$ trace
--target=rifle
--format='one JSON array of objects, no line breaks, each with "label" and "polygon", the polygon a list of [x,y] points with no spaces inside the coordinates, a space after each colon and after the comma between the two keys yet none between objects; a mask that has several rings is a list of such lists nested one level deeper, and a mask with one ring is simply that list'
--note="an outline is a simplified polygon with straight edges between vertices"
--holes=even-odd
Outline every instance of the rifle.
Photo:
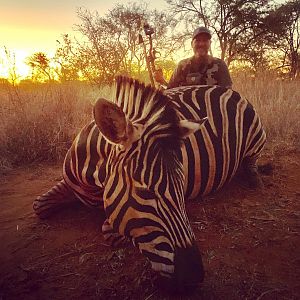
[{"label": "rifle", "polygon": [[141,34],[139,34],[139,44],[142,44],[143,46],[144,53],[146,58],[146,63],[148,71],[151,84],[154,88],[156,85],[153,76],[153,72],[156,71],[155,62],[156,57],[157,59],[157,54],[159,54],[159,52],[155,50],[153,46],[152,35],[154,33],[154,29],[146,22],[145,21],[143,28],[144,28],[144,32],[147,37],[149,41],[149,51],[147,52],[146,44]]}]

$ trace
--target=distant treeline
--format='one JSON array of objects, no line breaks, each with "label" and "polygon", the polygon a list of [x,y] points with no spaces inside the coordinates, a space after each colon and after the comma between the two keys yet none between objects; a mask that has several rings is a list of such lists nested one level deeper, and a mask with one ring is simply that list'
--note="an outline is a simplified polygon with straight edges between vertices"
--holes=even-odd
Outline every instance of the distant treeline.
[{"label": "distant treeline", "polygon": [[[27,63],[31,69],[30,79],[34,81],[51,81],[56,80],[62,82],[80,79],[87,80],[98,85],[106,84],[112,81],[116,74],[126,74],[147,81],[148,75],[146,64],[147,49],[149,49],[149,37],[145,36],[143,28],[146,20],[154,30],[153,45],[160,56],[156,59],[156,65],[163,69],[166,79],[170,76],[176,64],[175,59],[177,53],[188,47],[193,29],[200,25],[205,25],[213,32],[213,47],[218,50],[219,56],[226,61],[233,73],[242,70],[254,75],[263,70],[269,70],[280,76],[296,77],[300,68],[299,58],[300,40],[300,0],[292,0],[279,4],[275,1],[263,0],[205,0],[201,1],[195,0],[188,1],[166,0],[169,8],[165,11],[151,10],[144,4],[131,3],[127,5],[118,4],[103,17],[96,12],[81,8],[76,12],[80,22],[74,28],[77,33],[76,39],[65,33],[57,43],[57,48],[55,56],[50,58],[44,52],[38,52],[27,58]],[[13,61],[10,70],[10,82],[17,81],[17,75]],[[144,37],[145,47],[140,43],[139,34]]]}]

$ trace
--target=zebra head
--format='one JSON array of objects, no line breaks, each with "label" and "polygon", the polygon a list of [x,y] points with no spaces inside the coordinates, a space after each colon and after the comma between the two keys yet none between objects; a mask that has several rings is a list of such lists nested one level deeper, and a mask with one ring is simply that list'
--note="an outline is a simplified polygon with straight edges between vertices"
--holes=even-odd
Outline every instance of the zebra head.
[{"label": "zebra head", "polygon": [[124,77],[117,77],[113,102],[100,98],[94,106],[94,117],[101,133],[113,146],[106,165],[107,176],[105,181],[104,204],[107,217],[113,229],[121,235],[130,237],[135,245],[150,261],[153,269],[165,277],[172,278],[171,282],[180,286],[194,285],[203,280],[204,273],[200,253],[195,242],[195,238],[188,219],[185,208],[183,165],[179,155],[182,140],[200,128],[204,120],[194,121],[182,120],[178,117],[175,106],[170,99],[160,91],[135,80]]}]

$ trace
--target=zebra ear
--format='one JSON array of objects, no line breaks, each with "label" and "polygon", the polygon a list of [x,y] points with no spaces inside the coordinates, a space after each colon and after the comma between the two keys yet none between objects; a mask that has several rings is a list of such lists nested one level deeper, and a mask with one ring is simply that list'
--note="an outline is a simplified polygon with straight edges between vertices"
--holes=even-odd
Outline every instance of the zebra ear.
[{"label": "zebra ear", "polygon": [[124,112],[115,104],[105,99],[99,98],[96,103],[93,110],[94,116],[95,121],[100,131],[103,135],[110,143],[115,144],[123,144],[127,137],[126,131],[127,127],[127,121]]},{"label": "zebra ear", "polygon": [[180,123],[181,134],[181,138],[185,138],[192,134],[201,128],[208,119],[206,116],[205,118],[198,120],[181,120]]}]

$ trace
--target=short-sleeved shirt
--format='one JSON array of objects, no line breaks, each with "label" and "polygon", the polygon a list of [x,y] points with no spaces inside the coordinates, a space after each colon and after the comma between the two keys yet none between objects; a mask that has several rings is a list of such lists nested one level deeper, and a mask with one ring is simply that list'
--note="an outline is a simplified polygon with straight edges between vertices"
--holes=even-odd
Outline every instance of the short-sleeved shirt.
[{"label": "short-sleeved shirt", "polygon": [[232,81],[227,66],[223,60],[209,56],[208,57],[207,61],[199,63],[194,57],[187,58],[179,62],[168,84],[167,88],[171,88],[180,86],[193,85],[219,85],[225,87],[232,87]]}]

